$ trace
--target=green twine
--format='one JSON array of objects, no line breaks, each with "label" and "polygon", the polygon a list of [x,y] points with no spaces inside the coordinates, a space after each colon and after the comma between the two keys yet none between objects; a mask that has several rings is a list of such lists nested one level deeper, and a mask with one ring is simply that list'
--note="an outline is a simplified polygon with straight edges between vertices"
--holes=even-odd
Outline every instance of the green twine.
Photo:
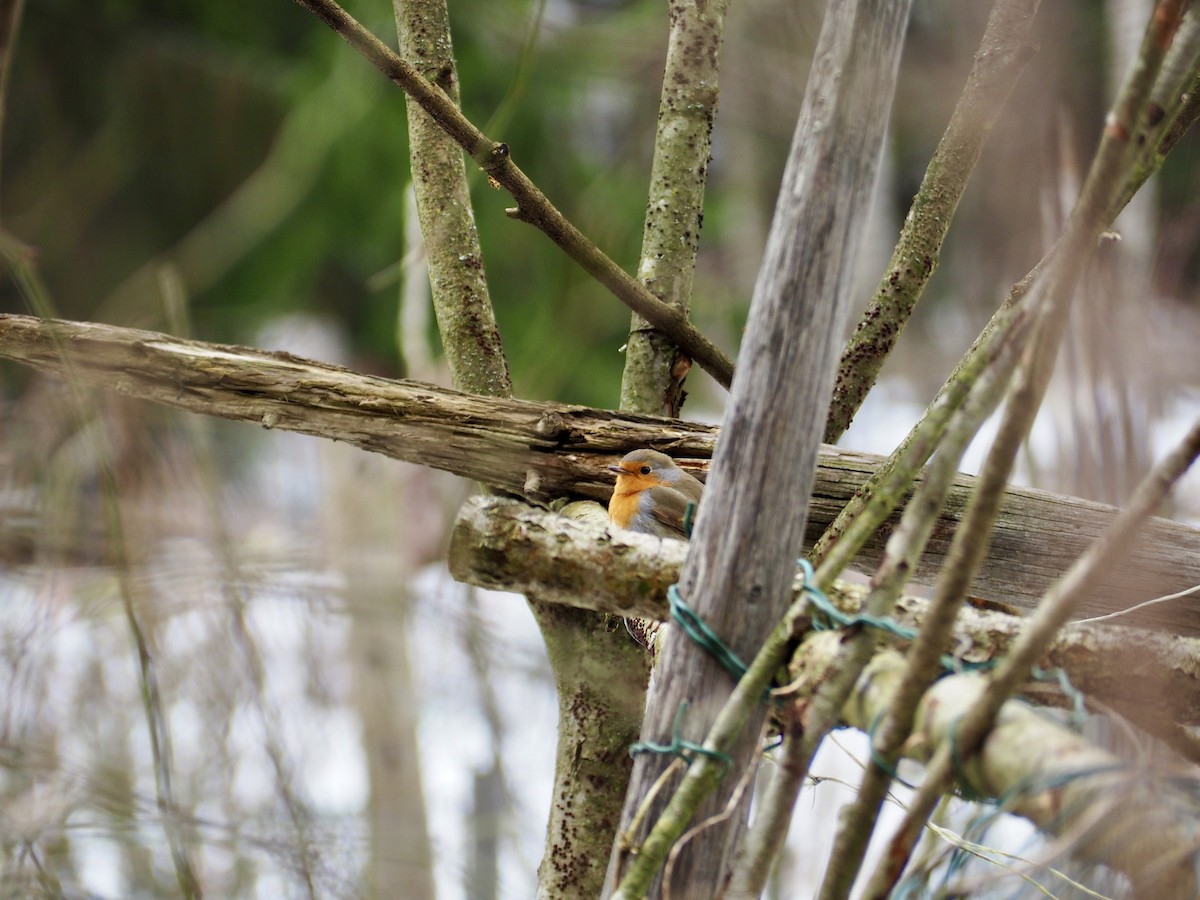
[{"label": "green twine", "polygon": [[748,667],[683,600],[678,590],[678,585],[671,585],[668,589],[668,598],[673,619],[681,625],[688,637],[712,655],[737,681],[745,675]]},{"label": "green twine", "polygon": [[915,629],[905,628],[889,618],[873,616],[865,613],[847,614],[838,609],[823,591],[814,585],[815,575],[811,563],[806,559],[799,559],[798,564],[804,575],[803,593],[807,594],[811,603],[821,615],[813,619],[814,630],[833,630],[839,627],[850,627],[860,625],[877,629],[892,634],[905,640],[913,640],[917,633]]},{"label": "green twine", "polygon": [[[712,655],[736,680],[740,680],[747,671],[747,666],[683,600],[676,584],[668,587],[668,597],[673,619],[681,625],[688,637]],[[647,752],[670,755],[682,759],[690,765],[695,755],[703,755],[722,763],[722,779],[732,765],[732,758],[728,755],[682,738],[682,724],[687,705],[686,701],[681,703],[675,718],[671,742],[667,744],[643,741],[633,744],[629,751],[631,755]],[[689,513],[693,505],[689,503]]]},{"label": "green twine", "polygon": [[[832,630],[838,627],[864,626],[877,629],[909,641],[916,638],[918,630],[904,627],[889,618],[860,613],[852,615],[843,612],[814,584],[815,576],[811,563],[804,558],[797,561],[804,575],[802,590],[818,613],[813,619],[814,630]],[[1031,673],[1036,680],[1057,682],[1061,690],[1072,701],[1072,724],[1077,730],[1086,718],[1085,696],[1072,685],[1065,670],[1061,668],[1046,670],[1035,666]],[[969,800],[983,801],[988,799],[974,793],[965,779],[957,741],[957,721],[950,732],[951,757],[962,795]],[[943,654],[940,659],[943,669],[948,673],[983,671],[993,668],[999,661],[967,662],[948,654]],[[883,714],[872,723],[868,736],[872,762],[892,778],[910,788],[898,775],[894,767],[878,753],[874,745],[874,732]]]},{"label": "green twine", "polygon": [[867,732],[869,752],[873,763],[893,780],[911,790],[918,790],[915,786],[900,777],[896,768],[889,760],[878,752],[874,742],[875,732],[887,711],[883,711],[876,716]]},{"label": "green twine", "polygon": [[[918,630],[905,627],[887,617],[879,617],[861,612],[853,615],[842,612],[815,583],[815,574],[810,561],[802,558],[796,561],[804,576],[801,589],[817,612],[813,619],[814,630],[822,630],[858,626],[874,628],[910,642],[916,638]],[[672,617],[690,639],[709,653],[736,680],[740,680],[749,668],[684,601],[676,585],[671,585],[667,592]],[[671,743],[638,742],[630,748],[630,753],[653,752],[676,756],[690,763],[692,754],[706,755],[721,762],[727,771],[732,762],[728,755],[685,740],[681,737],[682,719],[687,705],[685,701],[677,712]],[[1037,680],[1056,681],[1073,703],[1073,722],[1077,728],[1086,716],[1083,694],[1072,686],[1064,669],[1058,668],[1047,671],[1035,666],[1032,673]],[[963,798],[979,801],[988,799],[974,793],[966,781],[958,748],[956,722],[950,730],[951,759]],[[877,752],[873,738],[881,716],[873,722],[868,735],[872,762],[892,778],[910,789],[916,789],[900,778],[894,766]],[[996,666],[995,659],[972,664],[945,653],[940,661],[946,672],[982,671]],[[690,501],[684,515],[684,529],[690,538],[695,503]]]},{"label": "green twine", "polygon": [[681,759],[690,765],[695,755],[702,755],[715,760],[723,765],[722,779],[732,765],[732,758],[727,754],[684,739],[682,735],[683,720],[688,704],[685,700],[680,705],[675,716],[671,744],[660,744],[648,741],[639,742],[632,745],[629,751],[632,756],[645,752],[671,755]]}]

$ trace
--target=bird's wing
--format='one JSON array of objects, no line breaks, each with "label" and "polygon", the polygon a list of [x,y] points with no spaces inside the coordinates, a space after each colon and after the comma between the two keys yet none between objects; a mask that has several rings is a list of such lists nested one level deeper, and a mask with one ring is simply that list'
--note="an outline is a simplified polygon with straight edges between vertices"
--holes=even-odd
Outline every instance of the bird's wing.
[{"label": "bird's wing", "polygon": [[646,490],[643,494],[640,511],[650,516],[655,521],[647,523],[649,531],[660,536],[683,538],[689,537],[684,528],[684,520],[689,502],[694,502],[682,492],[671,487],[659,485]]},{"label": "bird's wing", "polygon": [[694,477],[687,473],[683,473],[683,477],[676,483],[672,487],[684,494],[689,499],[698,504],[700,502],[704,488],[704,484]]}]

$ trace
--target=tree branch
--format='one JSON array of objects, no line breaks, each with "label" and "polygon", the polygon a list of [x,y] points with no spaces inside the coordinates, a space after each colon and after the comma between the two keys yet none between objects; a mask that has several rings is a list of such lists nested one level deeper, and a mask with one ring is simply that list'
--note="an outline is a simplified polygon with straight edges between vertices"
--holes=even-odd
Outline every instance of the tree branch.
[{"label": "tree branch", "polygon": [[[636,615],[663,621],[670,617],[665,590],[678,580],[687,551],[685,543],[610,528],[598,506],[593,522],[548,512],[508,498],[473,497],[460,509],[452,534],[449,553],[450,573],[458,580],[484,588],[521,593],[533,592],[547,603],[569,604],[620,615]],[[1150,733],[1162,738],[1193,759],[1200,759],[1200,747],[1185,733],[1190,726],[1200,725],[1200,638],[1177,637],[1122,626],[1078,624],[1066,626],[1054,637],[1041,660],[1042,666],[1066,669],[1075,687],[1100,699]],[[1028,620],[991,609],[964,609],[959,616],[953,647],[956,657],[967,663],[980,663],[1005,655]],[[826,594],[841,611],[854,615],[862,610],[868,588],[848,581],[837,581]],[[920,629],[929,609],[929,600],[907,595],[900,597],[894,615],[898,625]],[[800,599],[800,582],[793,584],[792,599]]]},{"label": "tree branch", "polygon": [[[725,0],[669,0],[670,27],[638,274],[639,281],[665,302],[680,308],[686,316],[690,304],[696,257],[703,218],[703,203],[718,95],[719,56],[724,30]],[[677,417],[684,399],[683,382],[691,366],[668,337],[651,330],[644,319],[636,315],[632,319],[621,389],[621,409]]]},{"label": "tree branch", "polygon": [[1041,0],[1002,0],[994,7],[975,57],[975,63],[906,218],[888,267],[866,310],[844,348],[825,430],[825,442],[835,443],[851,423],[937,267],[942,244],[984,144],[1034,50],[1030,43],[1031,26]]},{"label": "tree branch", "polygon": [[[999,343],[1013,338],[1008,333],[1025,326],[1021,319],[1027,312],[1026,294],[1054,258],[1058,249],[1053,247],[1022,280],[1013,286],[1007,298],[970,347],[919,420],[883,464],[879,466],[863,489],[850,499],[818,541],[812,555],[816,566],[838,551],[839,542],[857,543],[851,532],[874,531],[896,505],[922,465],[926,463],[939,444],[949,422],[991,360]],[[1139,123],[1130,143],[1141,148],[1140,159],[1124,190],[1110,208],[1106,221],[1112,222],[1144,181],[1157,169],[1180,138],[1200,115],[1200,25],[1195,14],[1186,15],[1169,51],[1151,98],[1152,107],[1163,111],[1162,120],[1155,123],[1153,117]],[[1190,92],[1181,92],[1190,84]]]},{"label": "tree branch", "polygon": [[[956,413],[938,447],[938,452],[889,539],[881,563],[872,575],[870,591],[865,603],[866,613],[876,619],[891,618],[901,592],[927,547],[950,490],[963,452],[1004,392],[1023,343],[1011,332],[997,333],[998,352],[971,386],[970,394]],[[785,736],[785,742],[801,745],[791,752],[801,764],[771,780],[769,794],[787,792],[790,803],[779,797],[768,805],[780,815],[790,810],[817,750],[828,731],[837,726],[841,712],[878,645],[878,636],[873,629],[860,629],[846,636],[839,650],[840,660],[832,676],[824,680],[807,708],[803,728]],[[872,784],[872,778],[885,772],[869,766],[855,801],[841,812],[833,855],[839,864],[828,873],[851,880],[863,853],[890,777]],[[902,683],[897,694],[899,700],[920,698],[937,668],[949,636],[936,630],[944,624],[953,624],[953,614],[946,623],[945,617],[929,616],[909,653],[909,658],[932,646],[924,655],[929,658],[928,681],[920,684]],[[756,821],[748,846],[746,872],[763,872],[765,861],[778,850],[788,821]],[[852,533],[847,533],[816,571],[820,586],[842,570]],[[890,733],[880,730],[872,736],[877,758],[894,759],[898,746],[889,744]],[[851,885],[832,883],[827,879],[821,886],[821,900],[847,894]],[[867,512],[882,497],[870,499]]]},{"label": "tree branch", "polygon": [[[889,850],[872,875],[866,895],[881,898],[889,896],[904,867],[924,823],[940,795],[957,776],[957,760],[967,759],[984,749],[1000,719],[1001,710],[1023,682],[1091,587],[1120,560],[1122,549],[1200,454],[1200,423],[1196,423],[1178,446],[1147,474],[1111,528],[1056,583],[993,674],[987,680],[975,701],[961,713],[953,755],[943,745],[933,758],[926,777],[890,843]],[[1190,897],[1197,895],[1197,867],[1189,862],[1194,849],[1163,864],[1157,853],[1133,876],[1137,896]],[[1115,862],[1120,869],[1139,862],[1150,847],[1130,835],[1124,852],[1127,863]],[[1108,843],[1110,837],[1102,825],[1100,834],[1088,833],[1080,837],[1083,856]],[[1188,830],[1188,847],[1194,848],[1194,814]],[[1124,810],[1121,818],[1134,815],[1132,810]],[[1144,833],[1159,837],[1157,828]]]},{"label": "tree branch", "polygon": [[508,190],[519,205],[507,214],[537,227],[627,306],[653,324],[726,388],[732,383],[733,367],[729,359],[691,324],[680,310],[662,302],[587,239],[545,196],[511,159],[508,145],[492,141],[468,120],[440,88],[425,79],[416,69],[379,40],[332,0],[295,0],[300,5],[310,10],[419,104],[458,145],[462,147],[489,176]]},{"label": "tree branch", "polygon": [[[512,385],[488,288],[462,154],[458,145],[411,99],[407,108],[411,176],[426,253],[432,299],[445,356],[455,388],[495,397],[512,397]],[[394,0],[394,11],[403,54],[425,78],[439,87],[452,105],[459,106],[459,89],[445,0]]]},{"label": "tree branch", "polygon": [[[907,736],[918,701],[918,688],[932,679],[937,646],[945,638],[983,560],[1018,451],[1026,438],[1046,392],[1075,292],[1122,187],[1131,177],[1142,150],[1130,139],[1143,123],[1162,115],[1150,109],[1150,97],[1185,6],[1178,0],[1160,0],[1152,13],[1140,53],[1106,119],[1100,143],[1056,250],[1025,302],[1036,310],[1038,317],[972,498],[938,580],[934,601],[937,616],[931,618],[932,633],[921,638],[909,654],[905,686],[909,688],[889,714],[885,726],[891,747],[898,747]],[[900,850],[921,810],[928,816],[935,784],[925,784],[892,845],[887,864],[876,868],[869,891],[877,891],[888,878],[880,873],[899,875],[912,845]],[[1118,517],[1113,529],[1125,527],[1125,538],[1135,533],[1129,526],[1130,510]],[[1125,540],[1113,544],[1109,532],[1102,538],[1114,559]],[[885,773],[869,770],[864,780],[875,780],[877,795]],[[991,709],[995,712],[1008,694],[997,697]],[[961,736],[968,753],[973,748],[968,735]],[[1096,543],[1079,561],[1091,559]],[[1104,561],[1103,571],[1116,567],[1110,560]],[[973,734],[981,739],[990,719],[987,724]],[[1140,517],[1147,517],[1152,509],[1143,508]]]},{"label": "tree branch", "polygon": [[[603,466],[629,450],[647,446],[673,454],[700,477],[721,431],[715,426],[566,405],[477,397],[414,381],[384,379],[282,353],[179,339],[151,331],[0,314],[0,355],[49,373],[184,410],[337,440],[402,460],[440,469],[542,502],[567,495],[607,501],[613,482]],[[1042,491],[1009,489],[988,557],[973,587],[975,597],[1029,608],[1117,515],[1112,507]],[[1109,575],[1082,606],[1081,615],[1093,616],[1124,610],[1141,601],[1200,585],[1200,530],[1157,518],[1143,529],[1120,570]],[[812,542],[862,485],[882,460],[875,455],[824,447],[814,483],[806,541]],[[915,576],[918,581],[936,575],[975,479],[959,475]],[[1200,635],[1200,600],[1184,597],[1178,602],[1153,606],[1128,617],[1124,623],[1185,635]],[[894,516],[854,560],[863,569],[875,567],[898,518]],[[7,516],[5,530],[15,528],[15,516]]]},{"label": "tree branch", "polygon": [[[1001,710],[997,726],[987,737],[978,755],[963,766],[973,791],[1002,801],[1001,809],[1027,818],[1043,830],[1069,838],[1069,851],[1074,857],[1109,866],[1127,873],[1138,887],[1136,896],[1188,899],[1197,893],[1194,811],[1177,802],[1181,788],[1169,778],[1138,770],[1021,702],[1009,700]],[[920,738],[907,746],[907,755],[922,761],[949,754],[964,716],[979,704],[988,680],[977,673],[943,678],[926,695],[919,710]],[[898,654],[887,650],[876,657],[845,708],[845,723],[864,730],[888,710],[905,663]],[[792,685],[800,690],[823,677],[826,667],[836,659],[837,634],[821,634],[809,639],[798,653],[794,667],[799,679]],[[880,898],[893,895],[868,891],[867,897]]]},{"label": "tree branch", "polygon": [[[679,590],[697,616],[744,660],[757,652],[786,609],[793,561],[802,548],[821,436],[811,425],[824,420],[834,380],[839,336],[849,310],[850,283],[861,231],[855,224],[866,213],[891,105],[910,2],[851,0],[827,7],[739,353],[739,377],[733,388],[704,503],[700,511]],[[749,791],[727,811],[732,789],[747,766],[756,764],[758,724],[766,717],[754,683],[762,657],[735,688],[712,654],[673,629],[663,642],[641,732],[642,741],[669,742],[680,705],[687,703],[688,729],[731,757],[733,776],[709,793],[719,775],[709,757],[697,757],[665,806],[656,803],[648,819],[663,813],[647,836],[629,834],[633,847],[615,847],[607,885],[617,886],[613,899],[641,896],[653,883],[668,851],[694,817],[699,821],[720,814],[719,822],[693,835],[672,865],[679,897],[709,896],[725,889],[750,800]],[[665,768],[653,753],[637,756],[622,821],[628,827]],[[750,694],[746,706],[726,705],[730,695]]]},{"label": "tree branch", "polygon": [[[1192,896],[1171,887],[1196,876],[1191,866],[1190,815],[1180,817],[1168,810],[1160,793],[1147,801],[1144,778],[1065,729],[1027,711],[1026,704],[1009,703],[977,762],[969,765],[974,790],[1006,799],[1009,809],[1054,832],[1084,829],[1081,855],[1128,871],[1144,885],[1169,891],[1155,896]],[[578,596],[576,588],[559,585],[559,578],[591,584],[590,604],[665,616],[663,588],[679,571],[687,547],[678,542],[584,526],[505,500],[476,500],[466,504],[456,525],[450,553],[454,575],[486,586],[525,590],[535,583],[548,588],[548,596]],[[1157,720],[1151,733],[1169,733],[1196,719],[1200,707],[1195,662],[1200,645],[1195,639],[1171,639],[1127,629],[1106,630],[1079,624],[1040,632],[1048,641],[1039,652],[1042,664],[1067,667],[1074,686],[1103,697],[1116,680],[1124,683],[1119,696],[1107,695],[1115,708],[1136,712],[1142,722]],[[923,739],[907,748],[917,759],[928,759],[936,748],[941,762],[963,715],[977,703],[985,684],[979,676],[961,676],[941,681],[926,698],[918,717]],[[895,654],[883,654],[872,664],[869,677],[861,678],[844,714],[848,723],[866,731],[890,705],[906,663]],[[983,635],[994,630],[1005,645],[1023,625],[1020,621],[996,612],[969,612],[957,634],[960,657],[977,663],[1005,652]],[[838,657],[839,632],[811,636],[797,657],[799,681],[790,686],[798,694],[798,714]],[[838,583],[830,595],[844,612],[860,609],[865,589]],[[928,602],[905,597],[897,622],[920,627]],[[1150,717],[1144,707],[1179,689],[1175,685],[1187,685],[1185,707],[1159,706]],[[1128,533],[1115,532],[1089,554],[1094,559],[1109,558]],[[1116,809],[1105,804],[1117,798],[1129,814],[1096,824],[1087,811]],[[1147,510],[1141,500],[1123,517],[1127,527]],[[1118,769],[1098,776],[1092,770],[1098,763]],[[1195,744],[1185,750],[1197,760]],[[1147,844],[1146,835],[1163,837]]]}]

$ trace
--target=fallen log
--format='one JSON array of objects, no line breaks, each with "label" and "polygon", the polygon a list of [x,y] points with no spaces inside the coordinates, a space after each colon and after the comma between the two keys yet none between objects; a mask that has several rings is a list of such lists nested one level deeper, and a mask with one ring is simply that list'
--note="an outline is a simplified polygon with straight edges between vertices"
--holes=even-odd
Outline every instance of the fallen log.
[{"label": "fallen log", "polygon": [[[478,397],[419,382],[381,378],[279,352],[180,339],[147,330],[0,314],[0,356],[58,376],[189,411],[347,442],[366,450],[448,471],[541,503],[564,496],[607,500],[613,484],[605,466],[632,448],[651,447],[669,453],[702,478],[720,431],[716,426],[570,405]],[[1015,488],[1008,491],[987,558],[971,590],[977,598],[1028,608],[1114,518],[1113,507],[1042,491]],[[1126,561],[1081,609],[1085,616],[1112,614],[1149,599],[1200,585],[1200,529],[1155,518],[1130,550]],[[878,456],[826,446],[822,451],[809,512],[808,541],[812,543],[880,462]],[[941,564],[975,481],[960,475],[913,581],[929,584]],[[1142,609],[1121,620],[1126,624],[1200,637],[1200,600],[1191,597]],[[869,573],[877,561],[898,514],[882,526],[857,559],[856,567]]]},{"label": "fallen log", "polygon": [[[666,620],[669,616],[666,588],[677,581],[688,545],[608,527],[603,511],[571,511],[574,516],[558,515],[509,498],[473,497],[462,506],[453,528],[448,558],[451,574],[459,581],[481,587],[537,596],[541,600],[621,615]],[[1063,668],[1076,688],[1101,701],[1193,760],[1200,759],[1200,746],[1193,732],[1200,723],[1200,639],[1108,624],[1080,624],[1062,629],[1042,662],[1045,668]],[[1004,655],[1023,625],[1023,618],[992,610],[965,608],[957,619],[956,643],[946,651],[965,663],[978,664]],[[865,598],[866,586],[839,580],[828,596],[845,613],[857,613]],[[928,605],[923,597],[903,596],[897,605],[896,623],[912,630],[920,627]],[[802,581],[793,586],[798,597]]]}]

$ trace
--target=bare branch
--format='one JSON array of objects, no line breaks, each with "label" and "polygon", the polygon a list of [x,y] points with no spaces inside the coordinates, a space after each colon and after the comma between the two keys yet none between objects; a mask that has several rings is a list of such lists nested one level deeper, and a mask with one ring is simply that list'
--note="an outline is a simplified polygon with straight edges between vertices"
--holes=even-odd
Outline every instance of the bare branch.
[{"label": "bare branch", "polygon": [[[1131,138],[1142,124],[1162,114],[1148,107],[1158,74],[1187,4],[1175,0],[1161,0],[1152,12],[1140,53],[1106,119],[1099,146],[1056,251],[1026,302],[1037,309],[1039,319],[1003,414],[977,486],[939,578],[934,602],[939,612],[935,625],[945,635],[985,556],[1004,493],[1018,450],[1025,440],[1047,388],[1075,292],[1122,187],[1129,181],[1141,153]],[[871,883],[875,892],[897,879],[911,850],[915,822],[933,810],[932,786],[926,784],[893,842],[887,865],[877,867]],[[917,702],[912,695],[889,714],[891,738],[898,746]],[[978,727],[963,744],[973,749],[992,721],[976,713],[971,714]],[[921,678],[915,670],[928,662],[909,653],[910,682]],[[1114,523],[1114,530],[1125,527],[1140,498]],[[991,708],[993,714],[1007,694],[1001,694]],[[1072,571],[1091,557],[1095,544]],[[930,634],[929,643],[936,645],[939,633]],[[1097,571],[1114,568],[1109,559]],[[1141,509],[1140,517],[1148,516],[1152,507]],[[1124,541],[1111,545],[1114,555]],[[1133,537],[1133,529],[1127,527],[1125,537]]]},{"label": "bare branch", "polygon": [[440,88],[425,79],[412,65],[408,64],[332,0],[295,0],[316,15],[411,97],[459,144],[486,173],[507,189],[519,205],[508,214],[537,227],[627,306],[653,324],[726,388],[732,383],[733,367],[727,357],[689,322],[679,309],[662,302],[587,239],[545,196],[513,162],[507,144],[492,141],[470,122]]},{"label": "bare branch", "polygon": [[[739,371],[679,590],[697,616],[744,660],[759,648],[785,609],[793,559],[801,551],[820,437],[810,425],[824,420],[833,384],[840,332],[849,310],[850,282],[861,230],[855,227],[868,205],[893,95],[910,3],[850,0],[827,7],[793,139],[739,357]],[[755,736],[766,712],[757,694],[754,666],[731,692],[730,677],[707,650],[672,629],[664,641],[643,720],[642,741],[669,741],[680,704],[688,703],[688,726],[731,757],[733,773],[755,763]],[[723,810],[736,777],[709,793],[719,779],[718,765],[703,755],[695,760],[640,848],[615,847],[608,885],[618,885],[613,897],[640,897],[654,882],[667,851],[694,817],[706,818]],[[693,837],[675,862],[673,878],[680,896],[705,896],[724,891],[749,801],[747,795],[737,812]],[[622,820],[629,823],[664,766],[652,753],[637,756]],[[725,705],[731,694],[748,695],[746,706]]]},{"label": "bare branch", "polygon": [[[956,777],[956,759],[968,759],[984,747],[1006,701],[1015,692],[1094,583],[1120,562],[1122,548],[1200,454],[1200,423],[1196,424],[1176,449],[1154,467],[1138,487],[1130,503],[1106,533],[1049,592],[1030,623],[971,706],[962,713],[953,757],[943,746],[934,757],[925,780],[893,837],[890,851],[872,874],[868,896],[886,897],[901,874],[923,824],[938,799]],[[1134,881],[1138,896],[1195,897],[1197,868],[1179,856],[1163,866],[1155,856],[1153,864]],[[1131,840],[1128,852],[1145,853],[1145,846]],[[1106,843],[1107,834],[1091,840]]]},{"label": "bare branch", "polygon": [[[1041,829],[1068,838],[1071,856],[1112,867],[1128,874],[1137,886],[1136,896],[1185,899],[1197,896],[1195,810],[1179,802],[1180,788],[1168,778],[1137,770],[1024,703],[1010,700],[1003,706],[997,723],[976,757],[961,767],[975,793],[1000,799],[1003,809],[1031,820]],[[949,747],[961,738],[962,720],[980,703],[988,679],[976,673],[943,678],[928,692],[919,711],[920,739],[907,745],[907,754],[919,760],[950,756]],[[864,730],[887,711],[905,664],[896,652],[886,651],[877,656],[845,709],[846,723]],[[836,634],[821,634],[809,639],[797,654],[798,688],[819,679],[836,657]],[[867,896],[879,899],[890,895],[868,889]]]},{"label": "bare branch", "polygon": [[[670,0],[669,11],[670,26],[638,277],[654,295],[688,313],[695,265],[703,214],[703,203],[718,95],[719,55],[724,31],[725,0]],[[621,387],[621,409],[677,417],[684,399],[683,382],[691,366],[667,337],[651,330],[647,322],[636,314],[632,320]]]},{"label": "bare branch", "polygon": [[851,423],[937,267],[943,241],[984,144],[1034,50],[1030,43],[1031,27],[1041,0],[1000,0],[992,11],[972,70],[908,214],[887,269],[869,305],[843,351],[825,430],[825,441],[835,443]]},{"label": "bare branch", "polygon": [[[455,388],[483,395],[511,397],[512,385],[489,293],[461,149],[418,105],[410,100],[407,105],[412,180],[426,253],[432,297],[445,356]],[[394,9],[403,55],[457,107],[460,99],[445,0],[395,0]]]},{"label": "bare branch", "polygon": [[[1015,327],[1008,333],[996,333],[997,354],[971,386],[970,394],[954,416],[938,448],[938,454],[903,511],[898,528],[890,535],[883,558],[871,579],[871,589],[865,604],[867,614],[878,619],[892,617],[896,602],[927,547],[952,485],[962,455],[974,434],[1002,397],[1023,344]],[[831,677],[824,680],[806,712],[804,728],[784,738],[801,746],[787,750],[800,762],[784,776],[771,781],[767,805],[780,815],[791,808],[819,746],[830,729],[836,727],[843,708],[864,668],[875,653],[879,638],[873,629],[860,629],[846,637],[839,650],[840,661]],[[848,893],[890,779],[882,770],[867,768],[856,801],[841,813],[833,853],[839,864],[831,866],[820,892],[823,899]],[[902,683],[897,693],[900,702],[908,699],[915,703],[935,676],[949,634],[955,616],[930,616],[908,654],[923,659],[919,678]],[[778,853],[790,819],[783,821],[757,820],[747,842],[746,872],[763,872],[766,860]],[[816,571],[818,584],[823,586],[842,569],[854,544],[847,545],[860,525],[857,521]],[[900,742],[892,740],[892,731],[881,730],[872,737],[882,758],[893,759]],[[885,497],[870,499],[867,510]],[[894,727],[893,731],[909,728],[908,724]],[[762,890],[758,884],[747,894]],[[786,792],[791,799],[774,796]]]},{"label": "bare branch", "polygon": [[[685,543],[610,528],[599,506],[593,522],[551,513],[508,498],[474,497],[460,509],[452,535],[449,556],[451,571],[456,579],[487,589],[536,594],[547,603],[586,604],[586,608],[622,615],[637,615],[664,621],[669,618],[666,588],[677,581],[688,549]],[[1123,626],[1071,624],[1061,630],[1046,649],[1039,664],[1066,669],[1075,687],[1101,700],[1195,760],[1200,750],[1182,734],[1189,726],[1200,725],[1200,680],[1195,661],[1200,658],[1200,639],[1171,636]],[[960,614],[952,648],[963,662],[980,663],[1006,654],[1028,620],[992,609],[964,609]],[[827,594],[843,613],[855,614],[862,611],[868,588],[848,581],[835,582]],[[896,623],[906,628],[921,628],[929,611],[929,600],[905,594],[899,599],[895,613]],[[793,601],[801,599],[799,581],[793,585]]]},{"label": "bare branch", "polygon": [[[603,467],[632,448],[652,447],[679,457],[688,469],[701,477],[721,431],[715,426],[566,405],[477,397],[419,382],[363,375],[341,367],[246,347],[182,340],[152,331],[0,314],[0,355],[44,371],[184,410],[342,441],[370,451],[446,471],[539,501],[570,495],[607,501],[613,482]],[[1050,585],[1116,517],[1112,507],[1042,491],[1014,488],[1007,493],[988,557],[972,588],[977,598],[1031,608]],[[1200,583],[1200,529],[1155,519],[1139,535],[1121,569],[1107,577],[1081,608],[1081,615],[1103,615]],[[876,455],[823,447],[813,489],[807,541],[812,542],[882,462]],[[975,480],[959,475],[915,577],[918,581],[936,575]],[[1127,619],[1127,624],[1185,635],[1200,635],[1200,605],[1194,597],[1152,607]],[[893,517],[856,558],[856,567],[876,566],[897,518]],[[5,531],[16,527],[15,517],[8,516]]]},{"label": "bare branch", "polygon": [[[853,556],[864,533],[872,533],[898,503],[939,444],[952,416],[964,401],[1003,341],[1012,339],[1010,331],[1027,326],[1021,319],[1028,305],[1022,301],[1058,251],[1053,247],[1022,280],[1012,287],[1007,298],[969,348],[919,420],[884,463],[876,470],[862,490],[850,499],[817,542],[812,555],[815,566],[839,554]],[[1162,120],[1155,122],[1153,115],[1139,122],[1131,142],[1142,149],[1133,175],[1109,209],[1106,221],[1111,224],[1143,182],[1162,165],[1162,161],[1200,114],[1200,16],[1186,15],[1169,51],[1151,97],[1151,110],[1162,110]],[[1191,84],[1190,92],[1181,93],[1183,86]]]}]

